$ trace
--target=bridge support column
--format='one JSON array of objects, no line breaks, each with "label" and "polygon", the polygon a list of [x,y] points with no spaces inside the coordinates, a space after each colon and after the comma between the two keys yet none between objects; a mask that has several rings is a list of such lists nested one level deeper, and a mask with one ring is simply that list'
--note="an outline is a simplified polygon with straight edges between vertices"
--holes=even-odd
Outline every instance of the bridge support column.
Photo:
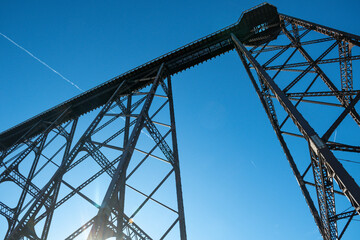
[{"label": "bridge support column", "polygon": [[[307,89],[304,94],[306,94],[319,75],[323,79],[328,86],[335,88],[327,77],[315,63],[319,61],[337,45],[336,41],[314,62],[301,46],[300,39],[310,31],[310,29],[306,30],[300,37],[298,31],[295,31],[293,37],[287,29],[283,27],[284,34],[292,41],[289,46],[284,45],[282,50],[263,65],[260,64],[251,53],[234,34],[231,34],[231,38],[260,99],[290,164],[304,196],[321,234],[325,240],[332,240],[339,239],[337,227],[335,201],[335,193],[333,181],[337,182],[341,190],[340,194],[346,195],[355,210],[359,213],[360,194],[360,188],[335,156],[326,143],[329,137],[334,130],[338,126],[345,115],[349,114],[356,115],[354,107],[358,99],[356,98],[352,102],[344,111],[339,120],[334,123],[330,133],[325,133],[322,139],[298,110],[297,105],[301,102],[302,98],[298,101],[296,105],[293,105],[287,93],[289,89],[299,82],[302,77],[309,71],[311,67],[318,73]],[[307,141],[311,157],[311,163],[303,174],[300,173],[290,152],[284,139],[281,128],[289,117],[290,117],[301,134],[299,135]],[[274,80],[287,64],[294,54],[298,50],[309,62],[310,66],[305,70],[283,90],[276,84]],[[268,65],[276,59],[289,48],[290,45],[296,48],[290,56],[286,59],[285,63],[279,66],[276,73],[271,77],[266,70]],[[317,201],[319,206],[317,210],[306,186],[307,181],[304,180],[305,175],[312,166],[313,171],[314,185],[316,187]],[[279,125],[274,106],[271,98],[276,98],[287,115],[284,121]],[[259,87],[250,70],[251,68],[255,70],[259,78]],[[264,47],[257,53],[256,58],[263,51]]]}]

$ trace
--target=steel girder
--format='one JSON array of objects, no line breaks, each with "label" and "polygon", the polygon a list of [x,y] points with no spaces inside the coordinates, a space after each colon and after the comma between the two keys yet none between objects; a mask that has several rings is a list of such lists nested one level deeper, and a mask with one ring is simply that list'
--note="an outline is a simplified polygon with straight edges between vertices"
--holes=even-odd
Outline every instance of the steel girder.
[{"label": "steel girder", "polygon": [[[146,240],[178,235],[181,240],[186,239],[186,233],[175,125],[174,111],[170,76],[167,75],[165,63],[149,77],[153,82],[141,92],[137,91],[121,97],[123,91],[131,87],[131,83],[123,81],[107,102],[87,124],[87,130],[79,129],[78,123],[86,116],[74,119],[66,123],[58,124],[69,112],[65,110],[55,122],[41,123],[47,125],[46,130],[37,136],[18,144],[16,148],[2,155],[1,162],[0,184],[15,183],[21,190],[16,207],[9,207],[1,198],[0,213],[7,219],[9,226],[5,239],[43,239],[54,238],[54,232],[51,233],[51,222],[59,220],[64,205],[80,200],[82,205],[89,204],[94,215],[89,221],[83,221],[83,225],[78,223],[73,225],[68,232],[64,231],[62,236],[66,239],[84,238],[87,233],[89,239],[104,239],[112,237],[119,239],[142,239]],[[143,211],[149,211],[151,204],[160,205],[161,211],[168,218],[157,221],[161,226],[155,231],[147,226],[139,227],[145,223],[141,216]],[[101,205],[86,189],[95,182],[108,187]],[[173,184],[176,189],[174,198],[169,200],[161,191],[163,185]],[[75,173],[88,164],[95,164],[84,177],[77,177]],[[141,176],[144,165],[155,164],[154,168],[149,176]],[[151,183],[153,187],[142,189],[141,181]],[[50,174],[48,179],[41,179],[41,174]],[[154,220],[162,217],[152,213]],[[160,166],[156,166],[160,159]]]},{"label": "steel girder", "polygon": [[[276,40],[253,46],[247,46],[240,41],[235,34],[231,34],[234,45],[267,114],[288,160],[320,232],[325,240],[341,239],[354,217],[360,215],[360,187],[340,161],[344,160],[349,162],[358,163],[357,161],[341,159],[341,151],[359,153],[355,139],[346,139],[349,143],[335,142],[336,131],[350,131],[339,127],[346,116],[351,116],[355,132],[360,125],[356,105],[360,97],[359,90],[354,90],[352,61],[359,59],[351,54],[359,45],[360,37],[296,18],[280,14],[282,33]],[[304,139],[310,155],[310,160],[307,164],[302,161],[296,161],[290,150],[291,139],[287,140],[285,136],[290,135]],[[315,118],[315,110],[309,116],[310,106],[319,104],[344,109],[331,114],[336,116],[331,124],[320,114]],[[336,199],[345,197],[348,199],[349,205],[344,207],[343,202],[336,204]],[[287,121],[290,117],[293,121],[295,128]],[[322,96],[325,101],[312,100]],[[339,49],[337,54],[334,50],[337,45]],[[340,62],[337,67],[330,64]],[[254,76],[252,70],[258,77],[258,82]],[[273,101],[274,97],[278,102],[277,106]],[[303,107],[299,104],[311,103]],[[330,136],[334,136],[334,141],[330,141]],[[311,169],[313,174],[308,174]],[[317,54],[316,59],[312,56]]]}]

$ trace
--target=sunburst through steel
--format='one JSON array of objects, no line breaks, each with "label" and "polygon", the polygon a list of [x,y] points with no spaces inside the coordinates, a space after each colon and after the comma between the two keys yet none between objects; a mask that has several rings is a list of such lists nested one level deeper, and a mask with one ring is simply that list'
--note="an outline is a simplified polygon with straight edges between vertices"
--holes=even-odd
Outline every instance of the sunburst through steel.
[{"label": "sunburst through steel", "polygon": [[[236,50],[262,104],[313,216],[320,233],[325,240],[341,239],[353,220],[360,214],[360,187],[340,161],[344,155],[357,157],[360,149],[353,137],[347,138],[347,142],[330,140],[337,129],[342,127],[350,134],[352,129],[360,127],[360,117],[356,109],[360,96],[360,90],[356,90],[353,81],[354,61],[359,59],[360,37],[310,22],[278,13],[276,7],[265,3],[243,12],[238,22],[162,56],[121,75],[24,122],[0,134],[0,184],[9,184],[18,191],[15,207],[11,208],[3,200],[6,194],[0,195],[0,214],[8,220],[8,228],[5,239],[47,239],[52,226],[63,226],[59,237],[65,239],[187,239],[180,172],[171,81],[172,75],[231,50]],[[60,213],[69,210],[75,204],[84,208],[77,211],[82,217],[82,222],[61,222]],[[320,124],[312,120],[324,107],[335,112]],[[292,149],[309,152],[308,160],[298,158]],[[149,209],[153,209],[151,222],[145,217]],[[104,199],[97,199],[100,194]]]}]

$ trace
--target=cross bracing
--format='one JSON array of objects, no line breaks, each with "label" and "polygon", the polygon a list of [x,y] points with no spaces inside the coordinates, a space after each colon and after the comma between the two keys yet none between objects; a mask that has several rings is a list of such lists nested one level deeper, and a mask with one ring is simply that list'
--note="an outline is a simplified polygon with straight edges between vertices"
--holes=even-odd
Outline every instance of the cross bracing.
[{"label": "cross bracing", "polygon": [[[355,62],[358,58],[359,36],[278,13],[275,7],[269,4],[263,4],[242,13],[239,22],[140,66],[14,127],[0,134],[1,160],[0,183],[10,182],[21,191],[14,207],[9,207],[5,202],[0,202],[0,212],[10,224],[5,239],[46,239],[52,226],[56,223],[56,213],[64,211],[67,202],[80,200],[91,206],[93,215],[81,225],[75,227],[63,238],[72,239],[85,236],[89,239],[171,239],[174,233],[181,239],[186,239],[185,216],[183,205],[171,83],[171,75],[234,49],[238,54],[258,95],[313,216],[320,233],[324,239],[341,239],[359,215],[360,209],[360,188],[350,169],[345,168],[340,161],[345,153],[356,159],[359,148],[357,140],[345,142],[330,140],[336,130],[343,127],[346,117],[347,131],[351,133],[350,127],[356,130],[360,124],[357,105],[360,95],[354,83]],[[156,223],[163,228],[162,235],[154,236],[150,227],[144,226],[136,219],[148,207],[161,207],[168,215],[162,223]],[[142,179],[134,186],[137,173],[146,169],[146,164],[155,164],[158,176],[152,185]],[[97,180],[107,186],[100,201],[90,197],[86,191]],[[172,178],[173,200],[160,199],[157,194]],[[293,151],[295,141],[303,141],[294,147],[308,152],[308,159],[297,159]],[[324,106],[334,108],[334,114],[329,117],[320,116]],[[84,176],[82,182],[76,182],[70,177],[76,173]],[[139,200],[128,200],[132,190]],[[320,126],[312,118],[325,118]],[[81,129],[79,121],[86,121],[85,128]],[[335,66],[338,70],[336,77],[331,70]],[[48,181],[39,182],[40,176]],[[145,149],[151,141],[153,147]],[[164,194],[165,199],[172,194]]]}]

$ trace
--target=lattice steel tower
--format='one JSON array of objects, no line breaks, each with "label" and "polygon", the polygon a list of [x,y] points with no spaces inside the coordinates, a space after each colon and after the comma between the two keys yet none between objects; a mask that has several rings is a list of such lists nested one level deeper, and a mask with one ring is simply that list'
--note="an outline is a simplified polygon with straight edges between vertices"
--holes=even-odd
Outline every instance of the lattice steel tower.
[{"label": "lattice steel tower", "polygon": [[[360,95],[353,82],[353,61],[360,59],[360,55],[353,54],[359,51],[360,37],[310,22],[278,13],[276,7],[265,3],[244,12],[236,23],[144,64],[36,116],[0,134],[0,184],[12,184],[16,196],[14,209],[1,200],[7,193],[0,193],[0,214],[8,220],[8,229],[5,239],[47,239],[52,226],[63,229],[60,235],[68,239],[186,239],[186,232],[171,82],[172,75],[229,51],[236,50],[271,123],[321,234],[324,240],[341,239],[350,224],[360,213],[360,189],[358,184],[339,161],[346,153],[346,158],[356,157],[360,150],[357,137],[350,134],[360,126],[360,117],[356,108]],[[66,211],[77,211],[71,206],[85,206],[81,202],[91,203],[93,215],[79,224],[68,219],[66,223],[60,221],[55,217]],[[104,187],[104,197],[100,206],[89,195],[96,181]],[[345,140],[331,141],[330,138],[339,127],[350,135]],[[297,159],[290,149],[293,144],[296,150],[309,152],[309,159]],[[163,222],[148,222],[144,213],[150,214]],[[320,115],[326,109],[326,116]],[[156,227],[156,234],[151,230]]]}]

